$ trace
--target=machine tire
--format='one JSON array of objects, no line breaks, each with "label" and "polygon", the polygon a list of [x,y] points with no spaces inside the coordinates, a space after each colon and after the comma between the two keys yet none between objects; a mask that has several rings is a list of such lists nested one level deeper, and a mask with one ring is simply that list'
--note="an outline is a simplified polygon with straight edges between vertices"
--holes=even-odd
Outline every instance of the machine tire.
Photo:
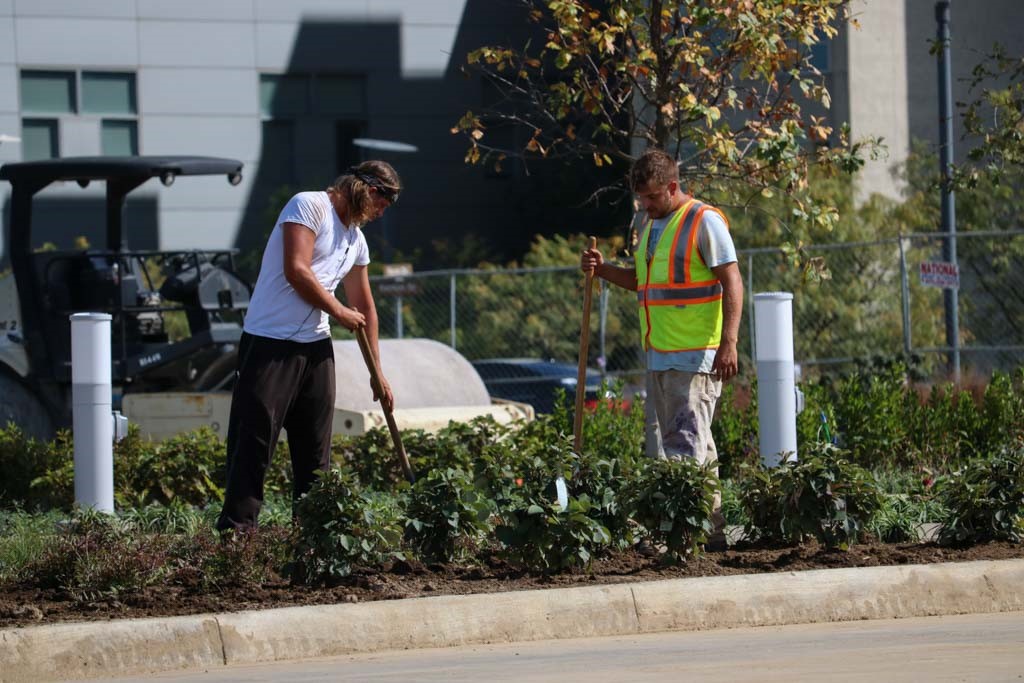
[{"label": "machine tire", "polygon": [[53,439],[54,434],[54,424],[51,416],[42,401],[12,372],[0,366],[0,427],[5,428],[11,422],[18,426],[25,435],[41,440]]}]

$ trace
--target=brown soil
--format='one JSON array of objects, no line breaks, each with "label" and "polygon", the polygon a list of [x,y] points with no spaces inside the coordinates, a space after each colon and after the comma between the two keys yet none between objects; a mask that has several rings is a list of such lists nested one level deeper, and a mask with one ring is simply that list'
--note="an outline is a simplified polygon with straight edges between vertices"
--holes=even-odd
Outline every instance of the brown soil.
[{"label": "brown soil", "polygon": [[154,587],[141,594],[97,601],[77,600],[65,593],[28,588],[8,587],[0,597],[0,628],[73,621],[87,621],[225,612],[299,605],[330,604],[431,596],[541,589],[677,578],[834,568],[1024,558],[1024,545],[994,542],[963,548],[942,547],[932,544],[863,544],[846,551],[826,550],[813,543],[787,548],[770,548],[742,544],[724,552],[711,552],[679,566],[665,566],[659,561],[630,551],[595,561],[589,572],[564,572],[548,576],[526,575],[493,558],[480,566],[464,567],[397,561],[376,573],[352,576],[344,585],[328,588],[294,586],[283,580],[254,588],[225,588],[215,592],[194,590],[177,586]]}]

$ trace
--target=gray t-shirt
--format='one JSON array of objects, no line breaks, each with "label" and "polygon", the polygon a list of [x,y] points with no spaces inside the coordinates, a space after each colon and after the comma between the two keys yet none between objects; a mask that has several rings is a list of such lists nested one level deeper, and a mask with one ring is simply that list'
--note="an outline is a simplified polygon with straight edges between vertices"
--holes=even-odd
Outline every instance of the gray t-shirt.
[{"label": "gray t-shirt", "polygon": [[[705,263],[711,268],[737,261],[736,251],[726,223],[718,213],[712,210],[707,210],[703,213],[697,236],[698,249]],[[648,371],[676,370],[707,373],[711,371],[716,353],[716,349],[676,352],[663,352],[650,349],[645,353]],[[658,240],[672,218],[671,214],[664,218],[654,220],[648,242],[648,259],[652,254]]]}]

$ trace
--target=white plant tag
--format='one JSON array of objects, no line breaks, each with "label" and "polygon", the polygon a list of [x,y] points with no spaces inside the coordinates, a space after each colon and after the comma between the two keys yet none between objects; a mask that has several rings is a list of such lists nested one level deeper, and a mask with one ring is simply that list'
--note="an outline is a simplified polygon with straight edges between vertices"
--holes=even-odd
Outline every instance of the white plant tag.
[{"label": "white plant tag", "polygon": [[568,505],[568,496],[567,487],[564,478],[560,476],[555,481],[557,500],[563,511],[567,509]]}]

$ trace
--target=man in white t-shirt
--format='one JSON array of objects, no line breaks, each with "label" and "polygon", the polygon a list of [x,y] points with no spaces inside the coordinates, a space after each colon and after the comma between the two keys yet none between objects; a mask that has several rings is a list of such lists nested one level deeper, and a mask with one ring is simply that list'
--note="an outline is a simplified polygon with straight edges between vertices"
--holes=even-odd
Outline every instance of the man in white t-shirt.
[{"label": "man in white t-shirt", "polygon": [[[738,372],[737,343],[744,290],[726,218],[719,210],[681,191],[677,162],[662,150],[649,150],[637,160],[630,171],[630,185],[646,217],[632,267],[617,267],[606,262],[598,249],[583,251],[580,267],[619,286],[638,293],[640,324],[647,365],[647,402],[654,410],[648,411],[646,451],[649,457],[674,459],[693,458],[702,463],[717,463],[717,452],[711,432],[711,423],[723,381],[733,378]],[[714,546],[724,546],[724,523],[716,500]]]},{"label": "man in white t-shirt", "polygon": [[[377,315],[368,279],[369,250],[360,226],[380,217],[398,198],[402,182],[393,168],[383,161],[368,161],[349,169],[324,191],[296,193],[281,212],[266,245],[259,274],[245,320],[227,435],[227,482],[224,505],[216,526],[219,530],[255,528],[263,498],[264,475],[271,462],[281,429],[286,428],[292,462],[294,501],[310,489],[317,472],[329,466],[335,391],[334,361],[329,322],[330,317],[351,331],[364,325],[374,354],[379,360]],[[390,407],[394,404],[390,388],[383,379],[383,395],[374,397]],[[333,294],[339,285],[343,286],[348,306],[341,303]]]}]

